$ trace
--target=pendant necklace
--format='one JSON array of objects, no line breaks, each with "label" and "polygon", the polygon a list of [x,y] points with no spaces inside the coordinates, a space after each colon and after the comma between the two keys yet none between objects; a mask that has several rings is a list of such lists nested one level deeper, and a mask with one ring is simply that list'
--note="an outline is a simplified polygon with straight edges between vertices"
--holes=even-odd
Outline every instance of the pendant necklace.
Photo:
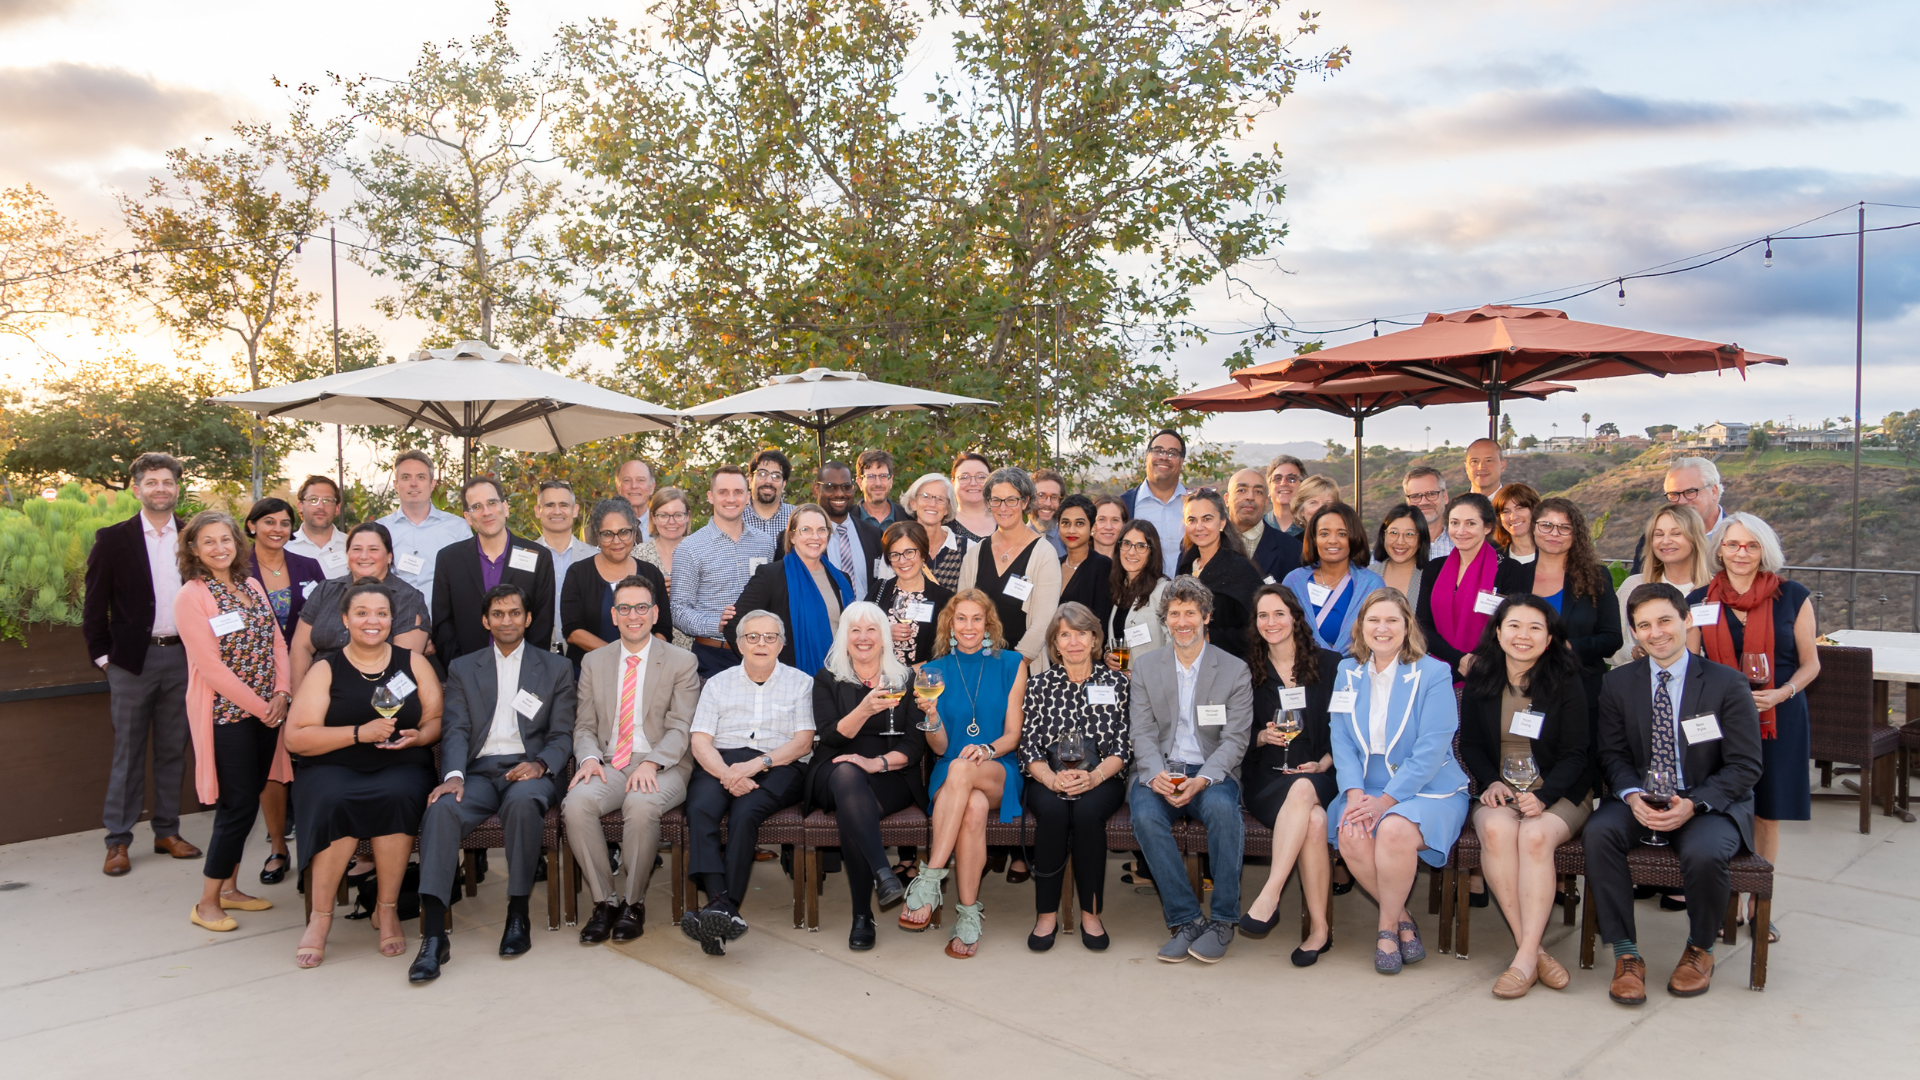
[{"label": "pendant necklace", "polygon": [[[966,682],[964,664],[961,665],[960,680],[963,690],[967,691],[970,708],[970,718],[966,731],[968,736],[977,738],[981,733],[978,718],[977,691],[984,677],[984,660],[983,658],[972,687],[968,687]],[[959,654],[964,657],[969,654]]]}]

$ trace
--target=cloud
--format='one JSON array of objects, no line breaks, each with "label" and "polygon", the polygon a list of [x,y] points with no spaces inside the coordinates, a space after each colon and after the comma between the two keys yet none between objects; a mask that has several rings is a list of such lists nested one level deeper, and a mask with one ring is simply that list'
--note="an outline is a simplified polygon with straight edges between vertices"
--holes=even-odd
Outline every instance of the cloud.
[{"label": "cloud", "polygon": [[63,62],[30,68],[0,68],[0,145],[8,155],[68,160],[101,158],[123,148],[157,149],[176,145],[182,137],[225,131],[233,112],[217,94],[185,87],[169,86],[127,70]]},{"label": "cloud", "polygon": [[71,0],[0,0],[0,25],[22,23],[59,14],[74,5]]}]

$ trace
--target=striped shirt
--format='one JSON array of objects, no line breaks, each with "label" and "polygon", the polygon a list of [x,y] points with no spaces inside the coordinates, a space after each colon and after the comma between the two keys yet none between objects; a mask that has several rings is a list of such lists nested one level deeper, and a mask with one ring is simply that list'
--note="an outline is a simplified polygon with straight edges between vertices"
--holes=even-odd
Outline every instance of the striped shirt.
[{"label": "striped shirt", "polygon": [[772,559],[775,547],[772,538],[755,530],[750,524],[757,516],[749,512],[743,516],[749,524],[742,529],[740,540],[733,540],[712,521],[681,542],[674,552],[674,581],[669,594],[675,629],[694,637],[720,638],[723,610],[737,601],[756,567]]},{"label": "striped shirt", "polygon": [[763,519],[751,503],[743,513],[743,521],[748,530],[764,536],[777,544],[780,534],[784,532],[795,506],[782,502],[772,519]]},{"label": "striped shirt", "polygon": [[756,684],[741,665],[729,668],[709,679],[702,691],[690,731],[710,734],[718,750],[749,748],[768,752],[789,742],[799,731],[816,729],[812,705],[812,679],[791,666],[778,663],[765,684]]}]

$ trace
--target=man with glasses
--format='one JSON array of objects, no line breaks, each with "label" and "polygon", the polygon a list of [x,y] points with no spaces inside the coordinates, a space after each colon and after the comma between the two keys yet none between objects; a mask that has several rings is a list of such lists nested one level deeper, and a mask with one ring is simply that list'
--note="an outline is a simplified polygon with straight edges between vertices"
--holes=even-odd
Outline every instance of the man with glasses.
[{"label": "man with glasses", "polygon": [[886,451],[874,449],[863,452],[857,460],[860,488],[863,498],[854,508],[855,516],[878,529],[884,530],[887,525],[896,520],[906,520],[908,516],[901,504],[890,499],[896,465],[893,456]]},{"label": "man with glasses", "polygon": [[722,465],[713,472],[707,498],[713,514],[709,523],[682,541],[674,553],[675,584],[670,595],[673,624],[693,639],[692,651],[697,661],[699,678],[706,680],[739,663],[739,658],[725,638],[725,627],[735,614],[734,605],[755,570],[774,556],[775,540],[747,524],[757,516],[746,512],[749,497],[746,471],[736,465]]},{"label": "man with glasses", "polygon": [[751,494],[750,512],[742,518],[748,528],[776,543],[783,534],[794,507],[782,500],[791,471],[791,463],[785,454],[777,450],[767,449],[756,454],[747,468]]},{"label": "man with glasses", "polygon": [[1121,497],[1131,519],[1142,519],[1154,525],[1161,541],[1165,575],[1169,578],[1175,576],[1184,530],[1184,500],[1187,490],[1181,481],[1181,471],[1187,450],[1184,438],[1172,429],[1162,429],[1150,439],[1145,456],[1146,480],[1137,488],[1128,490]]},{"label": "man with glasses", "polygon": [[485,595],[501,583],[518,586],[527,598],[528,626],[525,640],[550,643],[554,635],[555,587],[552,553],[539,543],[513,535],[506,526],[510,509],[501,483],[490,477],[475,477],[464,485],[461,496],[473,537],[441,548],[435,556],[432,637],[439,664],[449,665],[460,656],[485,650],[492,639],[486,621]]},{"label": "man with glasses", "polygon": [[[538,489],[536,515],[542,530],[540,542],[550,552],[553,562],[555,583],[564,583],[571,566],[580,559],[593,557],[598,550],[578,538],[574,531],[579,513],[577,501],[571,485],[566,480],[550,479],[541,483]],[[560,589],[556,587],[555,610],[551,650],[558,653],[565,650],[559,606]]]},{"label": "man with glasses", "polygon": [[1307,475],[1305,464],[1295,456],[1282,454],[1270,460],[1266,473],[1268,499],[1270,507],[1265,520],[1268,528],[1286,533],[1298,540],[1304,529],[1293,521],[1291,511],[1294,494]]},{"label": "man with glasses", "polygon": [[346,572],[346,537],[344,532],[333,527],[341,508],[340,492],[336,482],[326,477],[314,475],[305,479],[298,490],[296,499],[301,525],[285,545],[286,550],[315,559],[328,577],[338,577]]},{"label": "man with glasses", "polygon": [[649,523],[650,502],[656,487],[655,472],[650,463],[638,458],[621,463],[616,472],[616,485],[620,494],[632,507],[636,525],[636,547],[646,542],[649,536]]},{"label": "man with glasses", "polygon": [[[432,608],[437,553],[446,546],[470,538],[474,532],[463,519],[433,505],[432,496],[437,483],[431,458],[422,450],[409,450],[399,455],[394,462],[394,489],[400,509],[379,519],[379,523],[386,526],[392,539],[393,568],[400,578],[420,592]],[[450,657],[439,657],[443,665]]]},{"label": "man with glasses", "polygon": [[1230,479],[1226,496],[1234,528],[1239,531],[1250,561],[1269,584],[1281,582],[1288,573],[1299,566],[1301,541],[1271,523],[1266,482],[1258,470],[1249,468],[1237,471]]},{"label": "man with glasses", "polygon": [[1428,557],[1429,561],[1442,559],[1455,549],[1442,518],[1447,501],[1447,489],[1443,475],[1432,466],[1420,465],[1408,470],[1403,480],[1403,495],[1408,504],[1420,510],[1426,521],[1430,539]]},{"label": "man with glasses", "polygon": [[[1663,483],[1665,498],[1670,505],[1685,505],[1700,514],[1705,532],[1710,535],[1721,519],[1724,484],[1716,464],[1710,459],[1699,457],[1679,457],[1670,462]],[[1632,564],[1635,573],[1643,572],[1644,529],[1637,541]]]},{"label": "man with glasses", "polygon": [[892,576],[892,571],[881,557],[881,531],[852,514],[855,487],[851,468],[845,462],[829,461],[819,469],[813,487],[814,498],[829,517],[830,535],[825,553],[826,559],[849,577],[855,599],[867,599],[872,583]]},{"label": "man with glasses", "polygon": [[1031,475],[1035,493],[1028,517],[1028,527],[1048,541],[1058,557],[1065,559],[1066,545],[1057,532],[1057,517],[1061,502],[1065,495],[1065,482],[1061,474],[1050,468],[1040,468]]}]

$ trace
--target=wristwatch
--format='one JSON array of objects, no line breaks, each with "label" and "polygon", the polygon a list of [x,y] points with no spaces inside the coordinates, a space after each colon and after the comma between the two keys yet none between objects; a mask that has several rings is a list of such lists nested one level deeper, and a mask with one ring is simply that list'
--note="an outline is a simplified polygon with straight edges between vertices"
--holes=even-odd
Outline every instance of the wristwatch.
[{"label": "wristwatch", "polygon": [[1701,801],[1695,800],[1693,805],[1695,816],[1702,814],[1714,812],[1711,804]]},{"label": "wristwatch", "polygon": [[760,759],[765,770],[771,770],[774,766],[773,760],[769,754],[763,754]]}]

